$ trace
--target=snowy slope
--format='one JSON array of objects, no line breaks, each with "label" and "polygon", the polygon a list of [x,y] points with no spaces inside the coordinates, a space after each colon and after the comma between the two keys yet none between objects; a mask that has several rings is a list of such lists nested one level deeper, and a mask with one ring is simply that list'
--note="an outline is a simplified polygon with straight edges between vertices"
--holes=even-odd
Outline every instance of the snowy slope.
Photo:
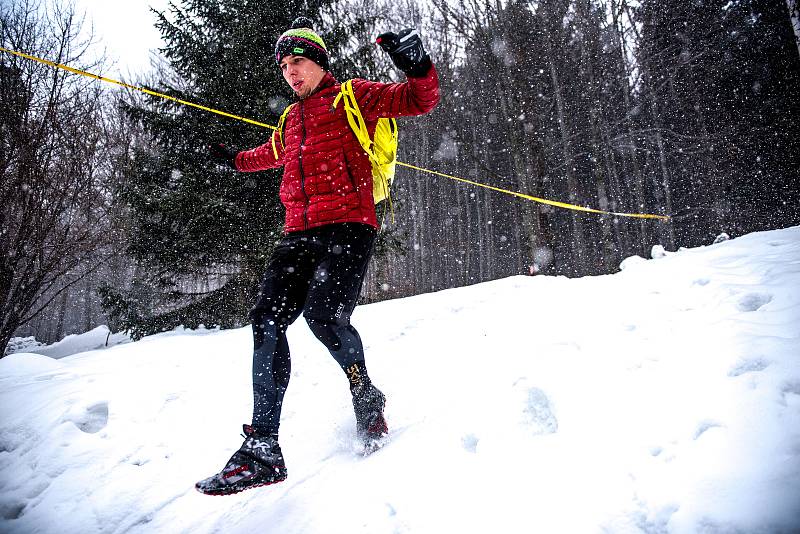
[{"label": "snowy slope", "polygon": [[516,277],[475,286],[360,307],[353,318],[365,342],[371,376],[388,396],[387,417],[394,438],[383,450],[365,459],[355,454],[354,425],[345,377],[301,320],[289,330],[294,366],[284,409],[281,442],[290,473],[287,482],[228,497],[207,497],[194,492],[193,482],[218,470],[241,442],[239,431],[251,412],[249,329],[215,332],[176,332],[57,360],[35,354],[14,354],[0,361],[0,532],[336,533],[553,532],[797,532],[800,528],[800,227],[749,235],[716,245],[673,253],[655,260],[627,259],[620,274],[590,278]]},{"label": "snowy slope", "polygon": [[130,342],[130,337],[123,333],[111,333],[107,326],[103,325],[81,334],[74,334],[68,335],[58,342],[48,345],[43,345],[33,337],[19,338],[12,338],[8,353],[29,352],[46,356],[57,359],[92,350],[101,350],[122,343]]}]

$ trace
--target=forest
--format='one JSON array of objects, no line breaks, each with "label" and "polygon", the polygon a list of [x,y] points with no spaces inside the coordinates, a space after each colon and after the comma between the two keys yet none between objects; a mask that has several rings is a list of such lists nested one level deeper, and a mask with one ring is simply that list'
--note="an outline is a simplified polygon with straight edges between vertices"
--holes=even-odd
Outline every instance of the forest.
[{"label": "forest", "polygon": [[[298,15],[311,17],[331,52],[331,72],[340,81],[357,78],[400,83],[404,78],[375,44],[375,36],[388,29],[417,28],[439,73],[442,99],[431,115],[400,119],[399,161],[492,187],[488,188],[400,166],[392,190],[392,207],[376,206],[383,225],[362,296],[363,303],[402,297],[523,274],[577,277],[614,273],[628,255],[648,257],[655,244],[669,250],[711,244],[719,234],[737,235],[800,224],[800,4],[795,0],[460,0],[440,4],[363,0],[173,0],[168,10],[152,14],[165,46],[154,55],[152,69],[127,83],[273,125],[292,97],[273,60],[274,42]],[[0,52],[0,355],[14,336],[33,336],[45,343],[104,324],[138,337],[183,326],[243,326],[268,255],[282,231],[283,209],[277,196],[282,172],[240,173],[215,165],[206,147],[216,141],[241,150],[264,144],[272,131]],[[81,30],[82,15],[64,1],[11,0],[0,6],[0,46],[101,75],[107,67],[89,51],[97,44]],[[664,215],[666,220],[575,211],[498,192],[497,188],[613,213]]]}]

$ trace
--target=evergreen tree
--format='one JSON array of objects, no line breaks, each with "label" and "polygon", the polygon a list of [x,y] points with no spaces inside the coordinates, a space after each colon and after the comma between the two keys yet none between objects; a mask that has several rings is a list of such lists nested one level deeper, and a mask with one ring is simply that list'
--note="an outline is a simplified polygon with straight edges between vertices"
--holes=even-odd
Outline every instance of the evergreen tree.
[{"label": "evergreen tree", "polygon": [[798,138],[800,110],[800,67],[789,20],[781,3],[757,0],[720,0],[709,2],[675,0],[659,1],[644,0],[637,12],[642,31],[638,59],[644,73],[643,98],[653,108],[653,127],[663,131],[677,212],[687,210],[693,216],[677,220],[680,241],[688,246],[706,243],[721,231],[745,232],[784,226],[798,220],[798,174],[800,170]]},{"label": "evergreen tree", "polygon": [[[142,103],[131,101],[124,106],[126,113],[149,133],[153,143],[143,143],[121,158],[126,178],[115,193],[127,216],[128,252],[138,264],[136,279],[130,288],[102,287],[104,304],[121,327],[139,336],[183,325],[189,327],[217,325],[227,327],[243,324],[270,251],[281,232],[284,212],[279,200],[280,170],[257,173],[239,173],[213,164],[206,147],[213,142],[222,142],[238,150],[264,144],[273,131],[164,100],[148,100]],[[156,90],[182,99],[275,125],[278,117],[292,97],[274,62],[274,42],[297,16],[315,14],[326,6],[326,0],[259,2],[244,0],[183,0],[170,4],[167,12],[156,12],[158,27],[166,44],[162,50],[171,71],[162,70]],[[331,47],[346,36],[340,31],[327,43]]]}]

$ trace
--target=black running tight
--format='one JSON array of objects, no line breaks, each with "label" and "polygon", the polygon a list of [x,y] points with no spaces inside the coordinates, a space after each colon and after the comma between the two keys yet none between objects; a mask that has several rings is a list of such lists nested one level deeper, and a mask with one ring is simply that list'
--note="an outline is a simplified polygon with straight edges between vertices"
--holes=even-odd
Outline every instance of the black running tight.
[{"label": "black running tight", "polygon": [[264,434],[277,434],[283,397],[288,385],[291,369],[286,330],[302,313],[314,335],[326,346],[337,362],[352,380],[354,375],[367,380],[362,342],[357,331],[350,323],[350,317],[356,304],[373,247],[376,233],[372,226],[356,223],[338,223],[289,234],[283,238],[272,254],[254,307],[251,312],[254,339],[253,370],[254,409],[252,425]]}]

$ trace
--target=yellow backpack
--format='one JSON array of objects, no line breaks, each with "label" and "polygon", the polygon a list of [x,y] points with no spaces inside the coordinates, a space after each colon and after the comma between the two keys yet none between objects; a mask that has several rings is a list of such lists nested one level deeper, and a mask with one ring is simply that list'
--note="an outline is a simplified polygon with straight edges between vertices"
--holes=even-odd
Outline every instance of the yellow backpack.
[{"label": "yellow backpack", "polygon": [[[362,147],[368,155],[372,165],[373,185],[373,197],[376,204],[387,198],[391,209],[390,187],[395,175],[397,149],[398,143],[398,130],[395,118],[380,118],[377,123],[373,140],[369,138],[368,130],[356,100],[352,86],[352,80],[348,80],[341,85],[341,90],[335,99],[333,104],[334,108],[339,104],[340,100],[344,100],[344,107],[350,126]],[[277,129],[281,145],[283,145],[283,130],[286,117],[294,104],[290,104],[283,112],[279,120]],[[276,160],[279,156],[273,135],[272,146]]]}]

